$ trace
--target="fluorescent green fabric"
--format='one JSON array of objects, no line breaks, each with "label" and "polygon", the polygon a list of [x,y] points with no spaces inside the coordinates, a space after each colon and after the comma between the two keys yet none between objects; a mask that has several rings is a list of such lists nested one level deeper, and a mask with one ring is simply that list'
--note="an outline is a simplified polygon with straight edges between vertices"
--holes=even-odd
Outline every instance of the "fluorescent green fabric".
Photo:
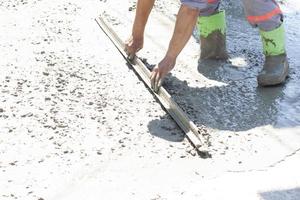
[{"label": "fluorescent green fabric", "polygon": [[274,30],[270,31],[264,31],[260,30],[260,34],[262,39],[263,45],[263,50],[265,55],[268,56],[273,56],[280,55],[285,53],[285,33],[283,23],[282,25]]},{"label": "fluorescent green fabric", "polygon": [[223,34],[225,34],[226,29],[225,12],[226,11],[222,11],[210,16],[199,16],[198,19],[197,23],[197,27],[200,33],[200,36],[207,37],[213,32],[218,30],[219,31]]}]

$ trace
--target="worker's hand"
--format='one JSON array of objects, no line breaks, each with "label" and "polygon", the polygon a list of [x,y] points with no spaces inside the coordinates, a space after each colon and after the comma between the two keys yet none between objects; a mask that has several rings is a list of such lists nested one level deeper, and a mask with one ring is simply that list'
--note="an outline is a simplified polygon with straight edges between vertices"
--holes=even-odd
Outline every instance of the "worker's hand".
[{"label": "worker's hand", "polygon": [[159,89],[163,82],[164,77],[174,68],[176,62],[176,58],[167,57],[167,55],[152,71],[150,78],[151,80],[151,88],[157,93]]},{"label": "worker's hand", "polygon": [[128,57],[129,60],[133,60],[135,56],[136,53],[143,48],[143,44],[144,38],[142,37],[136,37],[130,36],[130,38],[129,39],[125,41],[125,52],[127,53]]}]

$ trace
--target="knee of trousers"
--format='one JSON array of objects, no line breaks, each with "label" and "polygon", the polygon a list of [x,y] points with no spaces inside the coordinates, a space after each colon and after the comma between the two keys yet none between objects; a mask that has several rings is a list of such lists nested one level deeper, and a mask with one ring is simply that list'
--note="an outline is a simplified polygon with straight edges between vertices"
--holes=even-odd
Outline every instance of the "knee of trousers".
[{"label": "knee of trousers", "polygon": [[202,16],[208,16],[213,14],[217,12],[219,8],[220,2],[222,0],[181,0],[181,4],[190,7],[197,9],[199,9],[200,13],[199,15]]},{"label": "knee of trousers", "polygon": [[266,1],[258,0],[242,0],[247,20],[253,27],[257,27],[262,30],[265,31],[270,31],[275,29],[281,25],[283,21],[283,15],[281,10],[279,6],[276,2],[275,0],[264,0]]}]

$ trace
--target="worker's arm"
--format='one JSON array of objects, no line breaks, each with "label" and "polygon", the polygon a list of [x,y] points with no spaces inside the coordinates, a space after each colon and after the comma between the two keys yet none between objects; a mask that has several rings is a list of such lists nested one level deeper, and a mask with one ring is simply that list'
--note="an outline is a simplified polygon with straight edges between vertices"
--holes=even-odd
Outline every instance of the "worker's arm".
[{"label": "worker's arm", "polygon": [[134,56],[136,52],[143,48],[144,34],[145,27],[150,13],[153,7],[155,0],[138,0],[137,5],[136,13],[131,35],[129,39],[125,42],[125,50],[128,55],[129,59],[133,59]]},{"label": "worker's arm", "polygon": [[161,85],[161,84],[164,77],[174,68],[176,61],[177,57],[184,47],[191,36],[193,30],[199,15],[199,10],[185,5],[182,5],[179,10],[176,21],[175,28],[172,38],[171,38],[167,52],[164,58],[160,62],[153,70],[151,74],[151,85],[156,93]]}]

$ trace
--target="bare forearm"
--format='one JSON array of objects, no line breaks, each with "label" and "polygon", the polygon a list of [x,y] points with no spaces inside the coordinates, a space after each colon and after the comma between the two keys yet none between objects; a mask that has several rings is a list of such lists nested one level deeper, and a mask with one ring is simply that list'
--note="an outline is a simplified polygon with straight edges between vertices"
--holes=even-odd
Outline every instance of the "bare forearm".
[{"label": "bare forearm", "polygon": [[133,27],[132,32],[133,37],[143,37],[146,24],[149,16],[154,4],[155,0],[138,0],[137,5],[136,13]]},{"label": "bare forearm", "polygon": [[176,59],[179,54],[185,46],[191,35],[199,14],[199,12],[197,9],[193,9],[186,6],[182,5],[178,13],[174,32],[171,40],[169,46],[168,50],[165,56],[153,70],[152,70],[150,78],[151,80],[151,88],[155,91],[153,92],[158,92],[164,78],[174,67],[176,63]]},{"label": "bare forearm", "polygon": [[170,41],[168,50],[166,54],[166,57],[171,57],[169,58],[177,59],[176,58],[182,50],[191,36],[198,17],[200,12],[196,9],[190,8],[186,6],[181,6],[180,10],[179,10],[175,26],[175,29],[172,37]]}]

